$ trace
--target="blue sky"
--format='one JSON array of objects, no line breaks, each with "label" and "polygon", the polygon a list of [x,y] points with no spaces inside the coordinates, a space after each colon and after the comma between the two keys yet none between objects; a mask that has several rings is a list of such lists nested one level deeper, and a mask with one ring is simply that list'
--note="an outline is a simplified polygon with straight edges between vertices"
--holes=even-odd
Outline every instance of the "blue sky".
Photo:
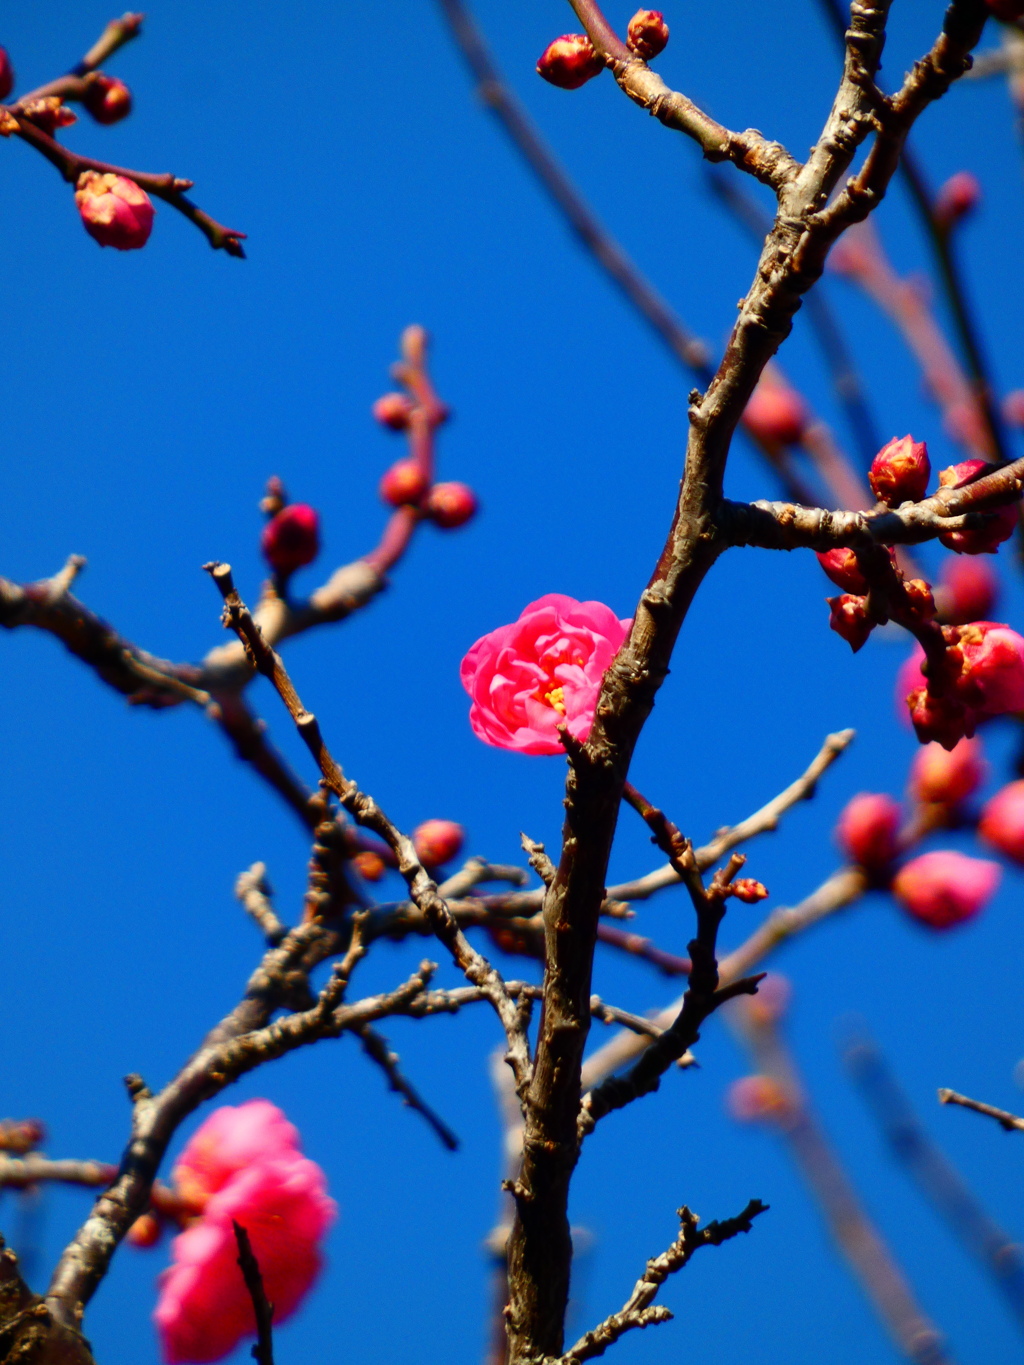
[{"label": "blue sky", "polygon": [[[461,533],[423,532],[385,595],[356,619],[291,643],[289,666],[345,767],[406,828],[436,814],[464,822],[471,852],[514,860],[521,829],[557,848],[563,764],[486,749],[470,734],[457,664],[470,643],[546,591],[600,599],[628,616],[660,548],[679,475],[689,378],[675,367],[576,245],[479,105],[430,0],[401,0],[382,14],[351,6],[154,2],[142,38],[110,63],[136,92],[134,117],[110,130],[81,122],[66,142],[118,163],[190,176],[203,207],[249,235],[247,262],[228,260],[164,206],[145,252],[100,251],[82,230],[68,186],[24,144],[4,143],[0,200],[7,339],[2,370],[6,495],[0,503],[0,573],[21,580],[50,575],[72,551],[89,557],[79,595],[131,639],[166,658],[195,659],[221,638],[215,594],[200,564],[226,558],[250,598],[260,583],[258,498],[270,473],[322,513],[325,567],[364,553],[384,522],[375,486],[400,445],[369,418],[407,322],[432,330],[437,384],[456,414],[441,443],[440,475],[472,483],[484,511]],[[197,713],[132,711],[49,638],[19,630],[3,637],[2,982],[7,1041],[1,1110],[46,1120],[51,1154],[116,1159],[127,1132],[126,1071],[160,1085],[236,998],[260,947],[231,894],[237,872],[265,859],[284,917],[298,913],[308,848],[302,831]],[[836,1023],[853,1012],[867,1019],[936,1137],[1012,1235],[1024,1236],[1021,1152],[1000,1130],[933,1103],[945,1083],[1014,1107],[1020,1028],[1021,876],[1008,870],[1000,896],[981,920],[949,936],[926,937],[877,895],[777,957],[796,987],[790,1035],[825,1125],[958,1360],[1010,1361],[1020,1346],[996,1293],[894,1170],[836,1059]],[[497,1027],[484,1013],[388,1029],[412,1077],[464,1140],[450,1157],[347,1040],[323,1045],[250,1076],[225,1098],[268,1095],[297,1123],[341,1207],[327,1272],[304,1312],[278,1335],[281,1362],[326,1355],[387,1362],[415,1347],[426,1362],[479,1360],[485,1331],[486,1266],[480,1246],[495,1216],[499,1132],[485,1067]],[[747,1065],[719,1023],[701,1041],[701,1067],[600,1126],[579,1167],[572,1218],[590,1237],[577,1280],[577,1329],[620,1306],[647,1258],[670,1242],[683,1201],[707,1218],[729,1216],[755,1195],[773,1205],[750,1236],[698,1258],[663,1294],[679,1320],[616,1346],[621,1363],[694,1359],[858,1362],[893,1358],[891,1348],[828,1244],[818,1216],[775,1138],[737,1128],[723,1113],[722,1094]],[[801,772],[828,731],[854,725],[858,742],[781,832],[751,849],[750,869],[783,905],[806,895],[838,862],[829,831],[846,799],[859,789],[902,791],[914,741],[893,715],[892,683],[905,643],[877,638],[855,658],[827,628],[826,588],[812,557],[746,551],[721,560],[698,598],[635,763],[634,780],[696,839],[745,814]],[[602,215],[695,331],[720,347],[752,272],[755,250],[707,194],[696,149],[642,116],[605,78],[567,95],[532,75],[538,52],[573,19],[556,0],[476,8],[508,77]],[[727,124],[758,127],[802,155],[820,127],[836,78],[836,57],[816,6],[691,2],[666,15],[674,33],[658,69]],[[914,142],[934,182],[966,166],[980,177],[985,203],[963,236],[966,269],[1000,390],[1021,386],[1021,153],[1006,92],[996,83],[961,88],[924,117]],[[881,431],[927,439],[939,467],[955,456],[890,325],[842,283],[827,290],[850,334]],[[150,1365],[158,1356],[148,1319],[165,1250],[121,1253],[87,1320],[98,1358]],[[36,84],[70,65],[111,17],[102,4],[41,2],[8,11],[1,36],[24,83]],[[932,39],[942,8],[932,0],[895,5],[885,70],[891,82]],[[602,952],[595,984],[605,998],[639,1011],[671,999],[672,985]],[[846,438],[805,321],[799,316],[782,363]],[[878,219],[900,270],[923,270],[927,257],[901,191],[894,190]],[[38,1234],[47,1268],[88,1207],[79,1191],[48,1194]],[[635,927],[679,951],[691,934],[687,906],[672,892],[642,908]],[[634,875],[657,862],[639,822],[623,820],[610,875]],[[774,496],[770,475],[738,444],[727,481],[733,497]],[[364,968],[366,990],[400,980],[425,948],[384,948]],[[252,693],[277,742],[310,774],[275,698],[259,683]],[[744,938],[760,911],[739,906],[723,932],[727,946]],[[1020,623],[1021,592],[1010,583],[999,619]],[[1005,762],[1013,735],[993,729],[988,748]],[[0,1207],[5,1236],[16,1222],[9,1197]]]}]

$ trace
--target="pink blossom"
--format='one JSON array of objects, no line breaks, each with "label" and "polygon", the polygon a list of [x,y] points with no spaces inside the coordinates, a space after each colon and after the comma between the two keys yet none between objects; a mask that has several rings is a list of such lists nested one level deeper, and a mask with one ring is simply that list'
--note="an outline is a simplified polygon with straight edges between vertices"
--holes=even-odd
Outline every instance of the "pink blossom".
[{"label": "pink blossom", "polygon": [[1024,863],[1024,780],[1018,780],[1003,787],[983,808],[979,824],[979,833],[983,839],[1008,857],[1019,863]]},{"label": "pink blossom", "polygon": [[860,793],[852,798],[842,812],[836,828],[837,841],[850,860],[872,870],[884,868],[894,859],[898,850],[897,839],[902,817],[900,804],[888,794]]},{"label": "pink blossom", "polygon": [[[942,544],[958,553],[969,554],[996,553],[999,544],[1011,537],[1018,523],[1019,512],[1016,502],[993,509],[977,509],[991,512],[986,524],[982,529],[948,532],[938,537]],[[941,488],[960,488],[974,481],[986,471],[991,471],[992,467],[987,461],[977,458],[972,458],[940,471],[939,482]]]},{"label": "pink blossom", "polygon": [[801,440],[809,419],[809,414],[801,396],[784,380],[762,374],[744,410],[742,421],[746,428],[755,438],[773,446],[793,444]]},{"label": "pink blossom", "polygon": [[426,867],[439,867],[457,856],[464,843],[465,833],[461,825],[453,821],[442,819],[431,819],[424,822],[413,831],[412,837],[417,856]]},{"label": "pink blossom", "polygon": [[774,1078],[760,1073],[739,1078],[732,1083],[727,1091],[726,1104],[732,1117],[742,1123],[764,1122],[783,1123],[792,1116],[794,1105],[785,1088]]},{"label": "pink blossom", "polygon": [[515,623],[493,630],[473,645],[461,663],[460,678],[471,698],[470,723],[477,737],[492,745],[529,754],[554,754],[563,752],[557,729],[563,722],[574,739],[585,741],[592,725],[602,678],[630,629],[631,621],[617,619],[611,609],[598,602],[580,602],[560,594],[549,594],[528,605]]},{"label": "pink blossom", "polygon": [[971,795],[984,779],[987,767],[983,757],[981,740],[965,738],[959,741],[950,752],[935,742],[924,745],[915,756],[911,766],[910,790],[916,800],[923,803],[934,803],[954,807]]},{"label": "pink blossom", "polygon": [[[232,1177],[209,1200],[201,1217],[172,1242],[173,1265],[161,1276],[161,1295],[154,1315],[168,1365],[184,1362],[213,1362],[227,1355],[243,1336],[256,1331],[251,1300],[238,1266],[233,1220],[245,1228],[259,1264],[268,1300],[274,1305],[274,1322],[281,1322],[293,1313],[315,1280],[321,1265],[319,1244],[336,1214],[336,1204],[327,1196],[323,1173],[315,1163],[294,1152],[280,1156],[262,1156]],[[256,1130],[252,1128],[241,1138],[239,1151]]]},{"label": "pink blossom", "polygon": [[1001,870],[998,863],[972,858],[952,850],[939,850],[923,854],[900,869],[893,881],[893,891],[900,903],[911,917],[933,929],[946,929],[970,919],[977,915],[995,892],[1001,878]]},{"label": "pink blossom", "polygon": [[990,561],[976,557],[951,556],[943,565],[936,597],[938,606],[943,619],[954,624],[962,624],[988,617],[995,606],[999,595],[999,581]]},{"label": "pink blossom", "polygon": [[110,173],[102,174],[92,171],[83,171],[77,182],[75,200],[87,232],[102,246],[111,246],[119,250],[130,250],[144,247],[151,233],[155,211],[147,194],[131,179]]},{"label": "pink blossom", "polygon": [[959,627],[959,645],[964,661],[961,674],[956,683],[957,694],[965,704],[985,715],[995,715],[1024,710],[1024,639],[1007,625],[984,621],[978,621]]},{"label": "pink blossom", "polygon": [[237,1106],[222,1106],[215,1110],[195,1132],[181,1153],[172,1171],[172,1181],[180,1197],[198,1211],[203,1211],[210,1197],[220,1191],[229,1181],[255,1163],[265,1159],[300,1155],[299,1132],[275,1105],[264,1099],[254,1099]]}]

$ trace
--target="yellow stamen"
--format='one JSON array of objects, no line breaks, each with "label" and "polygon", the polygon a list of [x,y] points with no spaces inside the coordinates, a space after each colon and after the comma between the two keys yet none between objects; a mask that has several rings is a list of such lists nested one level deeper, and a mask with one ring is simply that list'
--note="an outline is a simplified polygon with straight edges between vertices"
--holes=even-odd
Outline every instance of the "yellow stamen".
[{"label": "yellow stamen", "polygon": [[558,687],[545,694],[544,699],[548,704],[561,714],[565,716],[566,712],[564,701],[564,687]]}]

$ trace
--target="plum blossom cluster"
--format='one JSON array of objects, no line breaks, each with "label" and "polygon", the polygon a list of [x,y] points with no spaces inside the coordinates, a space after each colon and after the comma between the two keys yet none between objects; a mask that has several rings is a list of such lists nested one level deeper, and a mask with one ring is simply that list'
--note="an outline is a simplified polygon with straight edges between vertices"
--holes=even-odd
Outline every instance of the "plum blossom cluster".
[{"label": "plum blossom cluster", "polygon": [[903,862],[913,845],[933,829],[975,827],[984,844],[1024,867],[1024,781],[1012,781],[989,799],[975,816],[965,806],[986,779],[987,767],[978,738],[964,738],[950,750],[932,741],[915,754],[907,787],[912,809],[907,820],[899,802],[885,793],[860,793],[844,808],[836,828],[837,841],[847,857],[865,871],[874,887],[890,890],[908,916],[929,928],[943,930],[972,919],[982,911],[998,887],[1001,875],[1000,864],[947,849],[931,850]]},{"label": "plum blossom cluster", "polygon": [[629,632],[631,621],[618,619],[610,608],[597,601],[580,602],[562,594],[548,594],[524,608],[517,621],[489,632],[475,643],[462,661],[460,679],[471,699],[470,723],[476,736],[490,745],[529,754],[563,753],[562,732],[583,743],[591,730],[603,676]]},{"label": "plum blossom cluster", "polygon": [[[892,619],[913,633],[919,642],[915,660],[901,677],[912,724],[921,742],[937,741],[951,749],[988,717],[1024,709],[1024,639],[1006,625],[970,617],[975,608],[989,608],[994,598],[994,578],[984,570],[957,570],[939,587],[940,600],[949,613],[940,625],[935,592],[925,579],[906,579],[894,553],[839,548],[817,555],[824,572],[844,592],[828,600],[831,627],[858,652],[876,626]],[[926,445],[907,436],[890,441],[874,458],[868,482],[881,505],[894,508],[926,497],[931,471]],[[1014,504],[989,512],[982,526],[945,532],[938,539],[958,555],[991,554],[1014,533],[1018,514]],[[963,488],[991,467],[981,459],[970,459],[939,473],[941,488]]]},{"label": "plum blossom cluster", "polygon": [[277,1323],[292,1315],[312,1286],[322,1265],[320,1245],[337,1212],[327,1193],[323,1171],[300,1151],[298,1131],[270,1101],[256,1099],[240,1105],[217,1108],[195,1133],[173,1168],[172,1179],[183,1229],[172,1242],[172,1265],[161,1275],[159,1300],[154,1316],[167,1362],[213,1362],[226,1356],[244,1336],[256,1333],[251,1297],[238,1267],[234,1223],[247,1231]]}]

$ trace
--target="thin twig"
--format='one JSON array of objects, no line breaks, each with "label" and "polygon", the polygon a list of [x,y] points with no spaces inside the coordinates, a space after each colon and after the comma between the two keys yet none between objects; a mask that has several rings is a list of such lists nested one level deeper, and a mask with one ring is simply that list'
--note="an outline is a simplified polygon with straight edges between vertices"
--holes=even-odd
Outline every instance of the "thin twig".
[{"label": "thin twig", "polygon": [[400,1070],[400,1059],[390,1048],[386,1039],[368,1025],[356,1031],[361,1041],[364,1051],[384,1072],[390,1089],[401,1096],[405,1105],[421,1115],[447,1150],[456,1152],[460,1145],[458,1137],[451,1129],[422,1098]]},{"label": "thin twig", "polygon": [[234,1219],[232,1223],[238,1250],[237,1263],[240,1269],[252,1302],[257,1334],[257,1340],[251,1350],[251,1355],[258,1365],[274,1365],[272,1326],[274,1308],[267,1298],[260,1269],[246,1229]]},{"label": "thin twig", "polygon": [[940,1103],[956,1105],[995,1119],[1005,1131],[1024,1131],[1024,1119],[1010,1112],[971,1098],[947,1088],[940,1088],[937,1092]]}]

